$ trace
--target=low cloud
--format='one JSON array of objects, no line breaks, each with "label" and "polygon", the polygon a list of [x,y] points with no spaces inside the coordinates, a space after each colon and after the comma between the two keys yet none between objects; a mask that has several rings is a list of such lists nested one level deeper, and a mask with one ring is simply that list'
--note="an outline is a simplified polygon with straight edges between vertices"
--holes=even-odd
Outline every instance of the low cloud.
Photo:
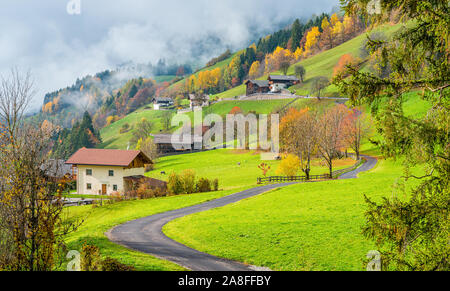
[{"label": "low cloud", "polygon": [[81,0],[81,15],[69,15],[65,9],[69,0],[42,0],[38,1],[4,0],[0,12],[0,74],[7,74],[10,67],[17,67],[21,70],[30,70],[35,78],[37,94],[33,103],[34,108],[40,107],[45,93],[73,84],[76,78],[108,69],[113,69],[123,63],[130,62],[141,63],[156,62],[161,58],[178,63],[192,61],[202,64],[212,57],[221,53],[227,48],[236,50],[247,45],[259,35],[272,32],[274,28],[295,18],[307,18],[312,15],[330,11],[332,7],[338,4],[339,0],[317,0],[313,2],[297,0],[214,0],[167,0],[163,1],[147,0]]}]

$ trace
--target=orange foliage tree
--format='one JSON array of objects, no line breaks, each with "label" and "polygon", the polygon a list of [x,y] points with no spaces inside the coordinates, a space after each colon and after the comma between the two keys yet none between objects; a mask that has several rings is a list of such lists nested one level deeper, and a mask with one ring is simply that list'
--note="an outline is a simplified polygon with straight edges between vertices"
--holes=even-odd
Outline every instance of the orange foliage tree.
[{"label": "orange foliage tree", "polygon": [[344,78],[345,77],[348,75],[347,72],[347,66],[355,66],[358,64],[358,60],[355,58],[350,54],[345,54],[343,55],[342,55],[333,70],[333,77],[337,76],[339,74],[343,74]]}]

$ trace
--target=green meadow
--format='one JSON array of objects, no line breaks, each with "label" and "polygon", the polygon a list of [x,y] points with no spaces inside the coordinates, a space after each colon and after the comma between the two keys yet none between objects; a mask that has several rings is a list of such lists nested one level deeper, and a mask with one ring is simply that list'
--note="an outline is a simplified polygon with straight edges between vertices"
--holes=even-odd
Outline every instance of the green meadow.
[{"label": "green meadow", "polygon": [[[158,160],[153,171],[146,173],[147,176],[163,180],[167,180],[168,176],[171,172],[180,173],[186,169],[193,169],[198,177],[205,177],[209,179],[219,179],[219,185],[221,189],[229,190],[244,187],[255,187],[257,178],[262,176],[262,171],[258,169],[258,165],[264,162],[270,166],[271,168],[267,175],[269,176],[277,175],[276,170],[280,162],[275,160],[270,161],[261,161],[259,152],[255,151],[251,151],[223,149],[195,153],[162,157]],[[323,174],[327,172],[326,166],[319,160],[313,160],[311,174]],[[356,162],[348,158],[336,161],[336,169],[346,168],[352,165]],[[164,171],[167,174],[160,174]]]},{"label": "green meadow", "polygon": [[171,222],[164,227],[164,233],[174,239],[190,247],[216,256],[235,260],[254,265],[268,267],[273,270],[365,270],[364,256],[374,248],[374,244],[363,237],[360,230],[364,222],[364,211],[366,207],[363,194],[380,201],[381,197],[396,195],[393,186],[402,172],[401,162],[381,160],[374,170],[361,174],[358,179],[298,184],[278,189],[220,208],[187,216]]}]

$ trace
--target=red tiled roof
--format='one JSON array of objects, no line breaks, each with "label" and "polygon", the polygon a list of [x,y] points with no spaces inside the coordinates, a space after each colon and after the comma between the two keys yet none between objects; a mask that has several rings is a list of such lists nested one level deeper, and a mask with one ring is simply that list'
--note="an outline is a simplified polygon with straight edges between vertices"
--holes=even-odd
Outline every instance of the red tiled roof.
[{"label": "red tiled roof", "polygon": [[66,162],[66,164],[85,165],[94,165],[117,166],[121,166],[125,167],[131,164],[132,161],[140,155],[143,159],[145,163],[152,163],[150,159],[144,154],[140,151],[136,150],[125,150],[103,149],[95,149],[81,148],[69,158]]}]

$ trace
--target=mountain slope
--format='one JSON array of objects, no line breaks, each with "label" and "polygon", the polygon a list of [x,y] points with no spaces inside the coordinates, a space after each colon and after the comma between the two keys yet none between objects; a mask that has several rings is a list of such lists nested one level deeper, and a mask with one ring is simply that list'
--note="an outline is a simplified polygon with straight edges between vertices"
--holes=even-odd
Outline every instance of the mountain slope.
[{"label": "mountain slope", "polygon": [[[343,54],[350,54],[355,57],[359,57],[359,51],[366,37],[366,32],[356,37],[345,42],[340,45],[328,50],[323,51],[290,66],[287,75],[294,75],[294,69],[296,65],[301,65],[306,69],[306,74],[304,83],[292,87],[291,89],[300,95],[311,95],[310,91],[311,84],[314,79],[319,76],[324,76],[331,79],[333,73],[333,69]],[[214,95],[215,97],[222,98],[231,98],[245,94],[245,85],[243,84],[221,93]],[[401,24],[391,25],[387,24],[376,28],[368,33],[379,31],[384,33],[388,37],[400,28]],[[332,84],[325,89],[325,94],[328,96],[338,96],[337,88]],[[273,74],[283,74],[279,71],[274,71]],[[266,75],[257,79],[266,79],[267,75]]]}]

